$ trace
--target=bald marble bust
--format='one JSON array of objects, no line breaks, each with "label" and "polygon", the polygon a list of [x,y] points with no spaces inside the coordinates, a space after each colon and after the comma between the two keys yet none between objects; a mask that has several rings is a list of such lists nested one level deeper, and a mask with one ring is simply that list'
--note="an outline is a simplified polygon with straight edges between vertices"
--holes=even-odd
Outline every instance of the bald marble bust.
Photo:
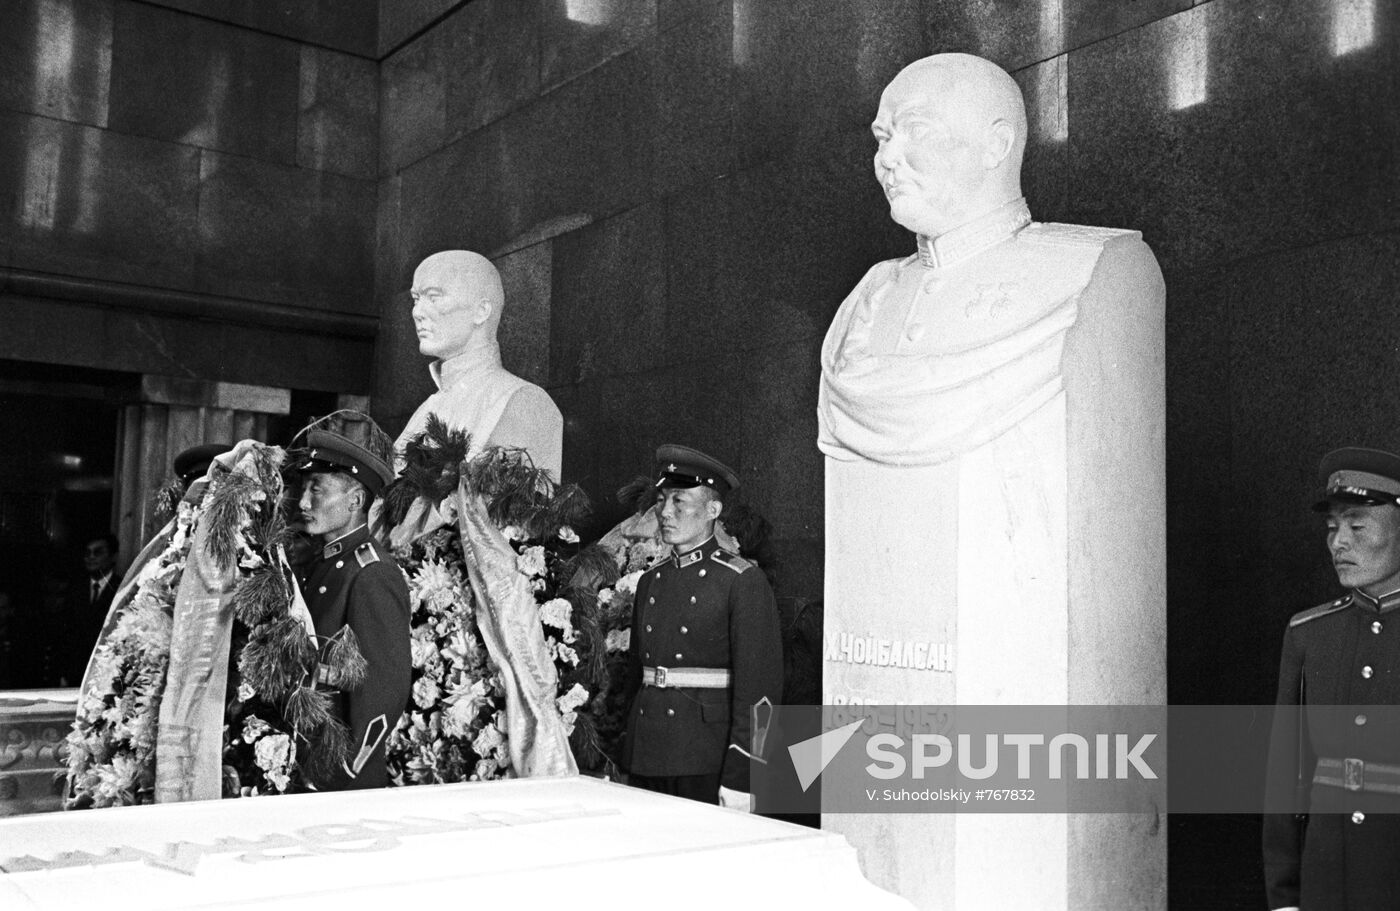
[{"label": "bald marble bust", "polygon": [[402,468],[403,451],[408,440],[425,429],[429,414],[437,414],[449,427],[470,433],[475,452],[488,445],[524,449],[536,467],[548,469],[557,482],[561,477],[563,416],[545,390],[503,369],[497,335],[505,300],[500,275],[488,259],[473,252],[457,250],[436,253],[424,260],[415,271],[411,292],[414,303],[412,313],[421,353],[434,359],[429,369],[438,390],[419,405],[396,442],[396,468]]}]

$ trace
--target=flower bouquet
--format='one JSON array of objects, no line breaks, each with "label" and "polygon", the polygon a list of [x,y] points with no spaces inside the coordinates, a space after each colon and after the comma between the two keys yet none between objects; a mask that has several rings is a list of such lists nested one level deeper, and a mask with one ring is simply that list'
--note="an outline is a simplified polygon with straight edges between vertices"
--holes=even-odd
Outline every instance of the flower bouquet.
[{"label": "flower bouquet", "polygon": [[329,714],[329,698],[314,685],[318,658],[352,681],[364,669],[354,640],[343,636],[322,648],[292,578],[284,548],[290,534],[282,509],[284,450],[248,440],[214,462],[204,480],[196,481],[177,505],[175,517],[141,552],[120,588],[84,678],[74,728],[68,736],[68,809],[285,792],[308,775],[314,780],[344,759],[348,747],[343,725]]},{"label": "flower bouquet", "polygon": [[[410,581],[412,688],[410,704],[389,738],[387,760],[391,782],[398,785],[492,779],[532,772],[514,767],[509,712],[525,712],[530,687],[544,686],[542,709],[566,739],[578,765],[591,769],[605,761],[591,715],[592,695],[608,685],[602,629],[598,626],[596,586],[617,576],[610,557],[583,547],[573,529],[588,513],[587,497],[575,486],[559,487],[521,451],[492,447],[471,458],[467,434],[450,430],[434,416],[405,450],[406,468],[385,493],[382,520],[391,528],[399,527],[415,509],[438,516],[394,552]],[[482,605],[471,575],[494,572],[497,580],[528,592],[529,617],[517,616],[515,602]],[[512,566],[483,567],[477,543],[463,536],[493,536]],[[459,513],[483,508],[491,529],[474,528]],[[492,619],[493,628],[483,630],[482,615]],[[535,657],[547,666],[530,667]]]}]

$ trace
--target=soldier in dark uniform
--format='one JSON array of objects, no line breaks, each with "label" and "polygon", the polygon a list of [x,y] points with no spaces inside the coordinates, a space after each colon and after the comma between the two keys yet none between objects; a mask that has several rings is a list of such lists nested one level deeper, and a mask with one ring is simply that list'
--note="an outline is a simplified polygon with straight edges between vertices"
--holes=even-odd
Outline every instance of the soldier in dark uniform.
[{"label": "soldier in dark uniform", "polygon": [[674,549],[671,557],[643,575],[637,585],[631,634],[631,687],[636,693],[630,712],[624,759],[631,783],[642,788],[750,811],[749,764],[755,752],[751,719],[754,705],[779,701],[782,687],[782,648],[778,613],[770,585],[761,569],[717,544],[715,528],[727,492],[738,487],[737,475],[721,463],[687,446],[667,445],[658,448],[657,509],[662,539]]},{"label": "soldier in dark uniform", "polygon": [[[300,509],[307,533],[322,546],[312,562],[301,570],[299,580],[318,637],[327,642],[348,625],[368,666],[362,684],[337,696],[334,710],[350,729],[350,750],[346,761],[332,780],[313,782],[320,791],[383,787],[387,782],[384,742],[404,709],[410,690],[410,610],[407,583],[391,555],[369,535],[366,515],[372,500],[393,477],[387,463],[338,434],[314,429],[308,435],[309,458],[301,467],[305,480]],[[335,680],[319,681],[335,688]]]},{"label": "soldier in dark uniform", "polygon": [[1293,808],[1298,815],[1275,813],[1264,817],[1263,855],[1270,909],[1375,909],[1400,907],[1400,782],[1400,560],[1400,456],[1372,449],[1348,448],[1329,453],[1320,464],[1326,495],[1314,508],[1327,514],[1327,543],[1339,580],[1349,594],[1293,616],[1285,633],[1270,754],[1268,789],[1269,809]]}]

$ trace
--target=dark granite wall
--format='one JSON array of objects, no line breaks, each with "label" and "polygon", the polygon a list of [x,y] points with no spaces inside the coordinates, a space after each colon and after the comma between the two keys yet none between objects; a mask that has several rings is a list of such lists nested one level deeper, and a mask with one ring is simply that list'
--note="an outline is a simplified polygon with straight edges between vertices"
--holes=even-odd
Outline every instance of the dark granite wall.
[{"label": "dark granite wall", "polygon": [[[548,387],[567,416],[565,474],[600,498],[647,465],[654,445],[672,439],[704,447],[739,467],[751,500],[773,520],[792,596],[820,594],[823,474],[815,443],[816,347],[837,305],[873,261],[910,251],[912,239],[889,223],[870,170],[870,123],[881,88],[902,65],[927,53],[958,50],[985,55],[1014,72],[1026,95],[1033,126],[1024,186],[1037,219],[1139,228],[1159,256],[1168,285],[1169,680],[1174,703],[1271,701],[1278,644],[1288,615],[1334,592],[1318,522],[1306,509],[1318,457],[1331,446],[1357,442],[1400,448],[1400,425],[1387,395],[1400,381],[1394,298],[1400,253],[1396,199],[1400,104],[1396,5],[1384,0],[889,0],[859,3],[809,0],[473,0],[383,61],[377,299],[384,318],[376,359],[376,404],[386,423],[397,427],[429,388],[409,322],[407,291],[415,262],[439,248],[466,247],[497,256],[513,294],[505,330],[507,365]],[[1207,908],[1260,907],[1254,820],[1173,821],[1172,903]]]},{"label": "dark granite wall", "polygon": [[377,307],[372,294],[377,141],[376,5],[281,2],[218,3],[172,0],[162,6],[135,0],[8,0],[0,5],[0,357],[341,392],[368,392]]}]

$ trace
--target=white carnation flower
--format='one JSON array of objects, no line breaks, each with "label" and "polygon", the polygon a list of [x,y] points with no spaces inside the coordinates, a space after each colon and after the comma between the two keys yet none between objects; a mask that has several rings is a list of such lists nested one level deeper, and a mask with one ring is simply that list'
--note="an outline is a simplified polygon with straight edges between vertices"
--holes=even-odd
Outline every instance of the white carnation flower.
[{"label": "white carnation flower", "polygon": [[555,598],[540,605],[539,610],[541,621],[547,625],[567,632],[573,629],[572,622],[572,604],[565,598]]},{"label": "white carnation flower", "polygon": [[413,686],[412,693],[414,701],[420,708],[429,708],[437,701],[440,695],[440,689],[436,681],[429,677],[423,676]]},{"label": "white carnation flower", "polygon": [[527,548],[517,556],[517,568],[525,575],[533,577],[545,575],[547,567],[544,547],[540,546],[533,546]]}]

